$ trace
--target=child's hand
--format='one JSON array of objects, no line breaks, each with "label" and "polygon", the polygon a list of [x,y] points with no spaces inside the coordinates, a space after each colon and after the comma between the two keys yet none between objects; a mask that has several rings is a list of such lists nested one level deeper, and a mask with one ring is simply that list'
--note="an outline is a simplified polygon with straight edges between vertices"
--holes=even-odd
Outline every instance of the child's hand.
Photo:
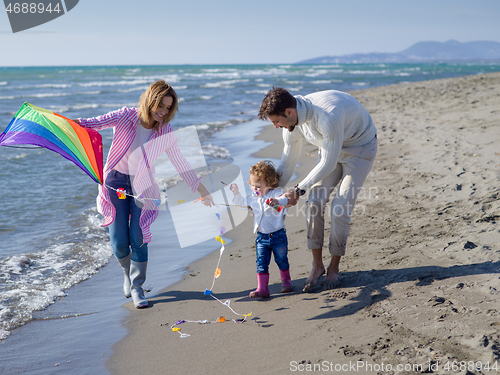
[{"label": "child's hand", "polygon": [[273,198],[268,198],[270,199],[267,199],[266,203],[271,206],[279,206],[279,203],[277,199]]},{"label": "child's hand", "polygon": [[237,184],[234,183],[230,185],[230,189],[233,193],[235,197],[236,196],[239,194],[239,189],[237,185]]}]

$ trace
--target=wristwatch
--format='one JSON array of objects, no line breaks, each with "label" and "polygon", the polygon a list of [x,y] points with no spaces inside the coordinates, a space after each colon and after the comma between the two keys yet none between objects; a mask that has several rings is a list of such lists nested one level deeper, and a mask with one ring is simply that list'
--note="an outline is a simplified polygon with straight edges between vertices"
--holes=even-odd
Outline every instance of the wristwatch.
[{"label": "wristwatch", "polygon": [[300,189],[298,185],[297,184],[294,188],[294,190],[298,196],[301,196],[305,194],[307,192],[304,190]]}]

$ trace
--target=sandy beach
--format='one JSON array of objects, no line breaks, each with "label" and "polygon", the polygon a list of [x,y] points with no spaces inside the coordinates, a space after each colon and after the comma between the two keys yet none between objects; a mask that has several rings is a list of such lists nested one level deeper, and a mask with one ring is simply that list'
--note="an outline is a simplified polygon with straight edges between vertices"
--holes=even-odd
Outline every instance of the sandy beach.
[{"label": "sandy beach", "polygon": [[[312,257],[306,246],[304,199],[290,209],[286,222],[289,245],[290,270],[295,292],[281,295],[278,269],[273,260],[270,269],[271,299],[251,300],[247,294],[256,288],[254,236],[251,217],[226,235],[234,241],[227,245],[219,266],[222,272],[213,289],[214,295],[222,301],[230,300],[230,306],[239,314],[251,314],[243,324],[230,321],[241,317],[203,292],[211,286],[219,255],[219,250],[192,264],[183,280],[149,297],[150,308],[136,311],[130,301],[124,305],[130,311],[124,323],[129,332],[116,346],[107,366],[113,374],[254,374],[323,373],[402,374],[426,373],[445,374],[474,374],[500,372],[500,114],[500,73],[393,85],[351,92],[370,112],[378,129],[379,152],[354,210],[346,254],[341,263],[341,284],[337,289],[325,291],[320,287],[311,293],[302,293],[302,286],[309,273]],[[282,150],[281,132],[268,125],[258,138],[275,143],[256,154],[256,158],[279,158]],[[305,145],[296,178],[288,184],[292,187],[316,164],[317,152],[313,146]],[[224,316],[228,322],[208,324],[186,323],[177,325],[189,338],[172,331],[171,325],[180,320],[215,320]],[[325,248],[325,264],[330,256]]]}]

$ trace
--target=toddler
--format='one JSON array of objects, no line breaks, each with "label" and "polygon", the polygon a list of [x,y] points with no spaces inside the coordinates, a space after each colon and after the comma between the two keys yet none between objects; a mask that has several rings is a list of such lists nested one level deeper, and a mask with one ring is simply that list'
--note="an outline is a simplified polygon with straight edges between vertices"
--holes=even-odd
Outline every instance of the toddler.
[{"label": "toddler", "polygon": [[282,282],[281,293],[290,293],[293,289],[289,272],[288,251],[288,242],[284,222],[286,211],[282,206],[286,206],[288,202],[287,197],[279,197],[285,192],[278,188],[280,177],[271,161],[261,161],[250,168],[250,178],[248,182],[253,192],[250,197],[243,198],[236,184],[231,184],[231,190],[234,195],[233,201],[240,206],[249,206],[254,212],[254,233],[257,232],[256,245],[256,256],[258,288],[250,293],[250,298],[268,298],[270,294],[268,289],[269,277],[269,266],[272,253],[279,268]]}]

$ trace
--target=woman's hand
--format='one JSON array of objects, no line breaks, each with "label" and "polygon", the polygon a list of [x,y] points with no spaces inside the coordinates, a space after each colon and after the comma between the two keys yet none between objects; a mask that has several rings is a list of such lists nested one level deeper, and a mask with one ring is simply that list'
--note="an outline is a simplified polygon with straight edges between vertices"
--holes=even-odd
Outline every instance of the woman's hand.
[{"label": "woman's hand", "polygon": [[204,185],[200,183],[200,184],[197,190],[200,194],[200,197],[202,204],[208,207],[211,207],[215,205],[213,198],[209,192]]},{"label": "woman's hand", "polygon": [[215,205],[213,198],[209,193],[208,195],[200,197],[202,204],[208,207],[216,206]]}]

